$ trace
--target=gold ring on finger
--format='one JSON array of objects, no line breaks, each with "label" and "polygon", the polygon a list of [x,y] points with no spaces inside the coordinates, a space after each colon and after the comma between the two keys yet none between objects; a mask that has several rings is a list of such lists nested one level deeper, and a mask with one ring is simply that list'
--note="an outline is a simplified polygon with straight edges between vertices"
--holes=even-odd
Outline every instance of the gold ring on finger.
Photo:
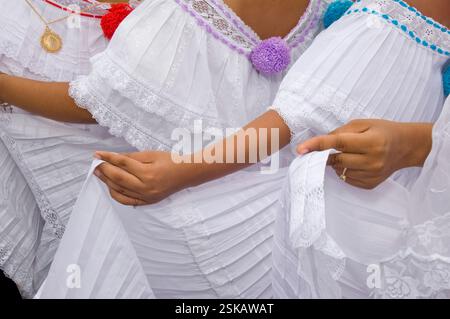
[{"label": "gold ring on finger", "polygon": [[346,168],[345,167],[342,173],[339,177],[339,178],[345,182],[346,182],[347,177],[346,174],[348,169]]}]

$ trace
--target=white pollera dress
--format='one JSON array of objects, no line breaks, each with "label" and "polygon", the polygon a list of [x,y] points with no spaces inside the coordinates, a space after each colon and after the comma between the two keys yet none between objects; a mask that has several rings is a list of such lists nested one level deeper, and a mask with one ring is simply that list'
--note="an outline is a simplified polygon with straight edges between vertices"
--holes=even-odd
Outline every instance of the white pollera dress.
[{"label": "white pollera dress", "polygon": [[408,218],[409,226],[402,240],[401,248],[392,256],[379,263],[379,268],[375,268],[378,273],[383,275],[378,278],[378,286],[375,292],[378,298],[450,298],[450,159],[450,98],[447,98],[443,111],[433,128],[433,145],[432,150],[426,161],[423,169],[408,198],[409,202],[404,204],[408,209]]},{"label": "white pollera dress", "polygon": [[[346,14],[329,29],[319,35],[311,47],[296,63],[284,80],[274,104],[274,109],[281,114],[297,139],[303,139],[318,134],[325,134],[352,119],[377,118],[407,122],[434,122],[440,114],[444,101],[442,72],[449,59],[450,34],[447,28],[422,15],[403,1],[393,0],[362,0],[356,2]],[[325,166],[330,151],[313,153],[296,159],[291,165],[282,198],[284,209],[277,217],[273,257],[274,261],[274,290],[277,298],[366,298],[380,295],[380,284],[385,273],[376,281],[373,276],[378,274],[379,265],[404,247],[404,234],[412,225],[408,213],[410,190],[417,177],[418,169],[406,169],[398,172],[374,190],[364,190],[353,187],[340,180],[332,169]],[[384,297],[396,297],[395,285],[385,287]],[[410,280],[425,283],[420,273],[410,272]],[[420,297],[422,292],[410,296]]]},{"label": "white pollera dress", "polygon": [[[98,149],[109,149],[118,151],[133,149],[124,141],[110,136],[106,130],[98,125],[74,125],[64,124],[31,115],[17,108],[7,108],[0,111],[0,207],[0,267],[8,277],[14,280],[24,297],[33,297],[46,275],[74,203],[90,166],[93,152]],[[0,0],[2,28],[0,35],[0,71],[6,73],[38,80],[68,82],[80,75],[89,73],[91,66],[89,59],[94,55],[103,51],[108,43],[100,27],[100,19],[111,5],[88,0],[32,0],[33,4],[46,20],[51,21],[67,16],[69,9],[82,11],[82,15],[74,14],[67,19],[50,26],[62,38],[63,44],[61,51],[53,54],[46,53],[40,45],[40,38],[46,27],[25,1]]]},{"label": "white pollera dress", "polygon": [[[40,297],[76,298],[104,296],[110,290],[118,297],[137,297],[132,288],[136,281],[136,265],[127,258],[131,250],[136,252],[145,275],[156,296],[162,298],[248,298],[271,297],[271,256],[273,228],[278,195],[285,169],[269,176],[261,174],[258,166],[201,187],[185,190],[156,205],[134,209],[122,206],[113,201],[104,186],[93,175],[89,176],[76,205],[51,271],[41,290]],[[240,127],[264,112],[273,100],[285,73],[269,76],[258,74],[247,56],[262,40],[248,27],[220,0],[147,0],[121,25],[107,50],[93,59],[93,70],[89,76],[83,77],[72,83],[70,92],[79,105],[88,109],[100,124],[110,127],[110,132],[122,137],[141,150],[170,150],[176,142],[170,137],[175,128],[193,129],[195,120],[202,120],[204,128],[233,128]],[[307,48],[321,28],[321,19],[328,1],[311,0],[307,10],[297,25],[285,39],[291,50],[293,61]],[[66,270],[68,264],[78,264],[83,271],[81,289],[68,289],[60,280],[67,275]],[[113,272],[121,272],[121,281],[109,275]]]}]

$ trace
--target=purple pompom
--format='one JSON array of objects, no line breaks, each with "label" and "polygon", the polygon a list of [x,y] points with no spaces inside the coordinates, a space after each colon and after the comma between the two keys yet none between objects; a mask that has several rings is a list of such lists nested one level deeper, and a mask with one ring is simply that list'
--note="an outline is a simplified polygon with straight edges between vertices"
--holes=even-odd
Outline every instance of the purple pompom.
[{"label": "purple pompom", "polygon": [[276,74],[285,70],[289,65],[291,61],[290,49],[286,42],[282,38],[278,37],[273,37],[259,43],[253,50],[250,55],[250,59],[252,63],[256,70],[263,74],[267,75],[271,75]]}]

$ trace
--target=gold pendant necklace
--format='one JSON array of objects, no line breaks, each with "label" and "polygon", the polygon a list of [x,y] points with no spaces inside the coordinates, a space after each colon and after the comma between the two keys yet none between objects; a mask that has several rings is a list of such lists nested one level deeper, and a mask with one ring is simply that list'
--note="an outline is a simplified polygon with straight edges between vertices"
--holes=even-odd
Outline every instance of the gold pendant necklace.
[{"label": "gold pendant necklace", "polygon": [[[37,9],[31,2],[30,0],[25,0],[26,2],[35,13],[38,16],[45,26],[45,30],[41,36],[40,41],[41,47],[48,53],[56,53],[60,51],[63,46],[63,42],[61,37],[55,31],[50,28],[50,25],[59,22],[63,21],[69,18],[69,17],[76,12],[72,12],[65,16],[52,21],[47,21]],[[84,10],[76,13],[80,14],[84,13],[100,5],[102,3],[96,3],[90,6],[89,6]]]},{"label": "gold pendant necklace", "polygon": [[44,32],[41,37],[41,46],[46,52],[51,53],[55,53],[59,52],[62,48],[63,43],[61,37],[55,32],[47,26]]}]

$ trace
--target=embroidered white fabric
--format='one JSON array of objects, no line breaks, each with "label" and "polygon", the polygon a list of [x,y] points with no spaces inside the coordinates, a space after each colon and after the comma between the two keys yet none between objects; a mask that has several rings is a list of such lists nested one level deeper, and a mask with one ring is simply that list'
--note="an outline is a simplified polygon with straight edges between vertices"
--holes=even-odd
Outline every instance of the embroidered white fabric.
[{"label": "embroidered white fabric", "polygon": [[379,269],[382,275],[374,295],[380,298],[450,298],[450,176],[450,163],[448,159],[450,152],[450,99],[447,99],[443,112],[433,130],[433,148],[425,164],[421,175],[415,184],[411,193],[409,208],[409,222],[410,226],[404,237],[404,243],[399,252],[379,264]]},{"label": "embroidered white fabric", "polygon": [[[378,0],[374,1],[370,0],[362,0],[357,2],[352,6],[352,10],[367,8],[369,9],[369,14],[373,9],[381,15],[386,14],[398,21],[399,26],[403,25],[407,27],[409,31],[414,31],[414,42],[417,37],[427,42],[428,46],[433,45],[438,45],[441,49],[450,50],[450,41],[448,31],[446,27],[427,17],[428,22],[424,20],[421,16],[416,14],[417,11],[410,10],[401,5],[397,2],[390,0]],[[411,37],[407,32],[402,31],[406,37]],[[373,27],[376,27],[377,21],[373,19]],[[445,31],[442,30],[444,27]]]},{"label": "embroidered white fabric", "polygon": [[42,231],[43,221],[40,216],[38,207],[31,191],[27,185],[26,180],[17,167],[4,144],[0,140],[0,165],[2,168],[0,174],[0,267],[6,276],[13,280],[18,286],[22,294],[27,297],[33,297],[33,273],[31,270],[34,259],[28,257],[35,255],[37,251],[39,243],[39,235]]},{"label": "embroidered white fabric", "polygon": [[[25,1],[2,1],[2,10],[4,10],[2,27],[3,31],[0,36],[0,54],[2,61],[0,71],[20,76],[24,76],[42,79],[49,79],[68,82],[78,75],[87,73],[90,69],[89,58],[103,50],[107,44],[107,40],[102,36],[99,19],[75,15],[68,20],[53,24],[52,28],[63,40],[63,49],[57,54],[44,54],[40,45],[40,38],[45,29],[45,25],[30,8]],[[41,0],[33,0],[32,2],[46,20],[50,21],[66,16],[67,12],[60,9]],[[75,5],[81,8],[85,8],[91,4],[83,0],[62,1],[56,0],[54,2],[63,6]],[[106,10],[98,8],[91,14],[105,14]]]},{"label": "embroidered white fabric", "polygon": [[[444,99],[442,84],[442,70],[447,61],[447,57],[423,46],[404,34],[402,30],[387,22],[382,17],[367,14],[361,11],[344,17],[318,36],[309,49],[299,59],[284,80],[272,109],[278,112],[290,128],[293,135],[293,143],[317,134],[325,134],[353,119],[362,118],[381,118],[398,121],[427,122],[435,121],[441,111]],[[296,159],[292,164],[288,181],[289,187],[283,197],[287,210],[277,218],[278,227],[275,234],[274,271],[276,294],[280,297],[334,297],[368,297],[373,295],[363,280],[366,266],[386,259],[400,249],[406,218],[407,191],[417,176],[417,170],[402,170],[374,191],[364,191],[349,186],[339,180],[333,171],[325,170],[327,154],[313,154]],[[388,12],[395,19],[409,10],[391,0],[381,1],[371,0],[358,3],[354,6],[376,8],[381,12]],[[432,39],[439,47],[446,48],[450,35],[439,30],[441,35]],[[316,273],[304,269],[311,264],[322,270]],[[377,27],[373,27],[373,18],[378,19]],[[336,265],[338,270],[329,268],[329,264]],[[344,262],[353,266],[343,268]],[[359,267],[360,272],[355,272],[353,267]]]},{"label": "embroidered white fabric", "polygon": [[[7,276],[14,280],[23,296],[32,297],[46,275],[78,193],[84,180],[91,161],[92,152],[97,149],[132,150],[124,141],[111,138],[103,128],[93,125],[71,125],[59,123],[31,115],[13,107],[0,114],[0,137],[2,141],[2,157],[5,165],[2,171],[2,183],[10,183],[0,189],[0,242],[3,257],[0,266]],[[108,43],[101,32],[100,19],[75,15],[66,20],[52,25],[52,29],[62,37],[63,49],[56,54],[48,54],[40,47],[40,37],[46,27],[25,1],[0,0],[2,30],[0,34],[0,71],[18,76],[47,81],[69,81],[82,74],[87,74],[91,68],[90,57],[104,50]],[[42,0],[31,1],[47,20],[54,20],[67,16],[67,12]],[[51,3],[67,8],[86,10],[95,1],[87,0],[55,0]],[[95,8],[85,13],[99,15],[106,13],[110,4],[100,4]]]},{"label": "embroidered white fabric", "polygon": [[[128,238],[139,259],[148,282],[157,298],[269,298],[272,294],[271,271],[271,254],[274,220],[278,206],[278,193],[286,170],[281,169],[273,174],[262,175],[256,166],[229,177],[178,193],[159,204],[133,209],[119,205],[111,199],[104,186],[94,177],[90,176],[85,189],[95,190],[81,193],[72,216],[76,221],[67,228],[63,240],[64,251],[59,251],[40,296],[44,298],[55,297],[67,297],[102,296],[105,291],[122,291],[122,287],[110,278],[89,278],[87,289],[75,293],[62,286],[61,277],[71,251],[89,251],[92,257],[89,262],[83,257],[72,255],[69,263],[77,263],[87,272],[99,272],[118,251],[126,250],[128,243],[116,238]],[[195,1],[180,1],[148,0],[143,3],[120,27],[107,50],[93,59],[93,71],[71,83],[70,93],[79,105],[87,109],[114,134],[122,137],[141,150],[152,149],[169,149],[177,142],[172,139],[172,132],[178,128],[193,130],[194,120],[201,120],[203,129],[213,126],[217,128],[239,127],[263,113],[272,102],[284,74],[268,77],[261,75],[255,70],[246,56],[214,36],[213,31],[219,33],[206,17],[193,17],[183,4],[189,4]],[[243,37],[249,28],[233,18],[233,14],[219,1],[204,0],[214,9],[215,19],[223,19]],[[302,33],[306,40],[291,50],[294,60],[304,51],[321,28],[320,23]],[[76,235],[81,229],[96,233],[95,244]],[[314,0],[310,2],[322,16],[327,3]],[[111,215],[118,224],[105,226],[102,222],[104,214]],[[126,269],[130,261],[115,256],[115,266],[122,266]],[[309,21],[313,11],[309,9],[302,21]],[[301,21],[295,30],[304,27]],[[132,294],[126,290],[125,296]]]},{"label": "embroidered white fabric", "polygon": [[[331,151],[325,151],[308,155],[302,159],[297,159],[290,165],[285,187],[282,193],[284,197],[283,202],[283,208],[287,214],[283,217],[283,223],[289,224],[289,240],[292,245],[298,249],[299,253],[298,259],[299,265],[297,270],[304,280],[308,281],[311,287],[309,294],[316,297],[320,294],[315,291],[313,282],[311,276],[308,272],[308,248],[313,247],[325,257],[325,263],[321,265],[327,270],[333,280],[338,280],[344,270],[345,264],[345,255],[338,245],[326,231],[326,224],[324,190],[324,172],[326,161]],[[328,285],[327,290],[333,287]],[[331,295],[331,290],[327,293]]]},{"label": "embroidered white fabric", "polygon": [[[195,19],[178,2],[156,1],[145,1],[123,24],[107,50],[93,59],[93,69],[89,76],[84,76],[71,83],[70,93],[80,107],[85,107],[94,115],[98,122],[108,127],[113,134],[123,137],[131,144],[139,149],[168,148],[174,144],[171,135],[174,129],[181,127],[193,131],[194,120],[202,120],[204,127],[239,127],[262,113],[273,98],[284,74],[266,77],[254,70],[246,55],[230,48],[208,31],[214,28],[228,37],[227,41],[233,42],[237,32],[242,38],[247,37],[242,49],[248,47],[252,41],[248,35],[251,29],[239,21],[233,20],[233,14],[219,1],[180,1],[202,15]],[[328,1],[313,0],[304,17],[286,39],[291,42],[301,35],[304,41],[292,50],[294,60],[307,48],[321,28],[320,22],[309,30],[305,30],[316,13],[320,17]],[[148,35],[145,40],[136,38],[144,33]],[[202,27],[211,22],[210,29]],[[217,26],[210,21],[221,21]],[[197,19],[203,19],[199,27]],[[174,37],[179,41],[169,41]],[[220,2],[223,9],[217,8]],[[256,92],[250,96],[249,92]]]}]

